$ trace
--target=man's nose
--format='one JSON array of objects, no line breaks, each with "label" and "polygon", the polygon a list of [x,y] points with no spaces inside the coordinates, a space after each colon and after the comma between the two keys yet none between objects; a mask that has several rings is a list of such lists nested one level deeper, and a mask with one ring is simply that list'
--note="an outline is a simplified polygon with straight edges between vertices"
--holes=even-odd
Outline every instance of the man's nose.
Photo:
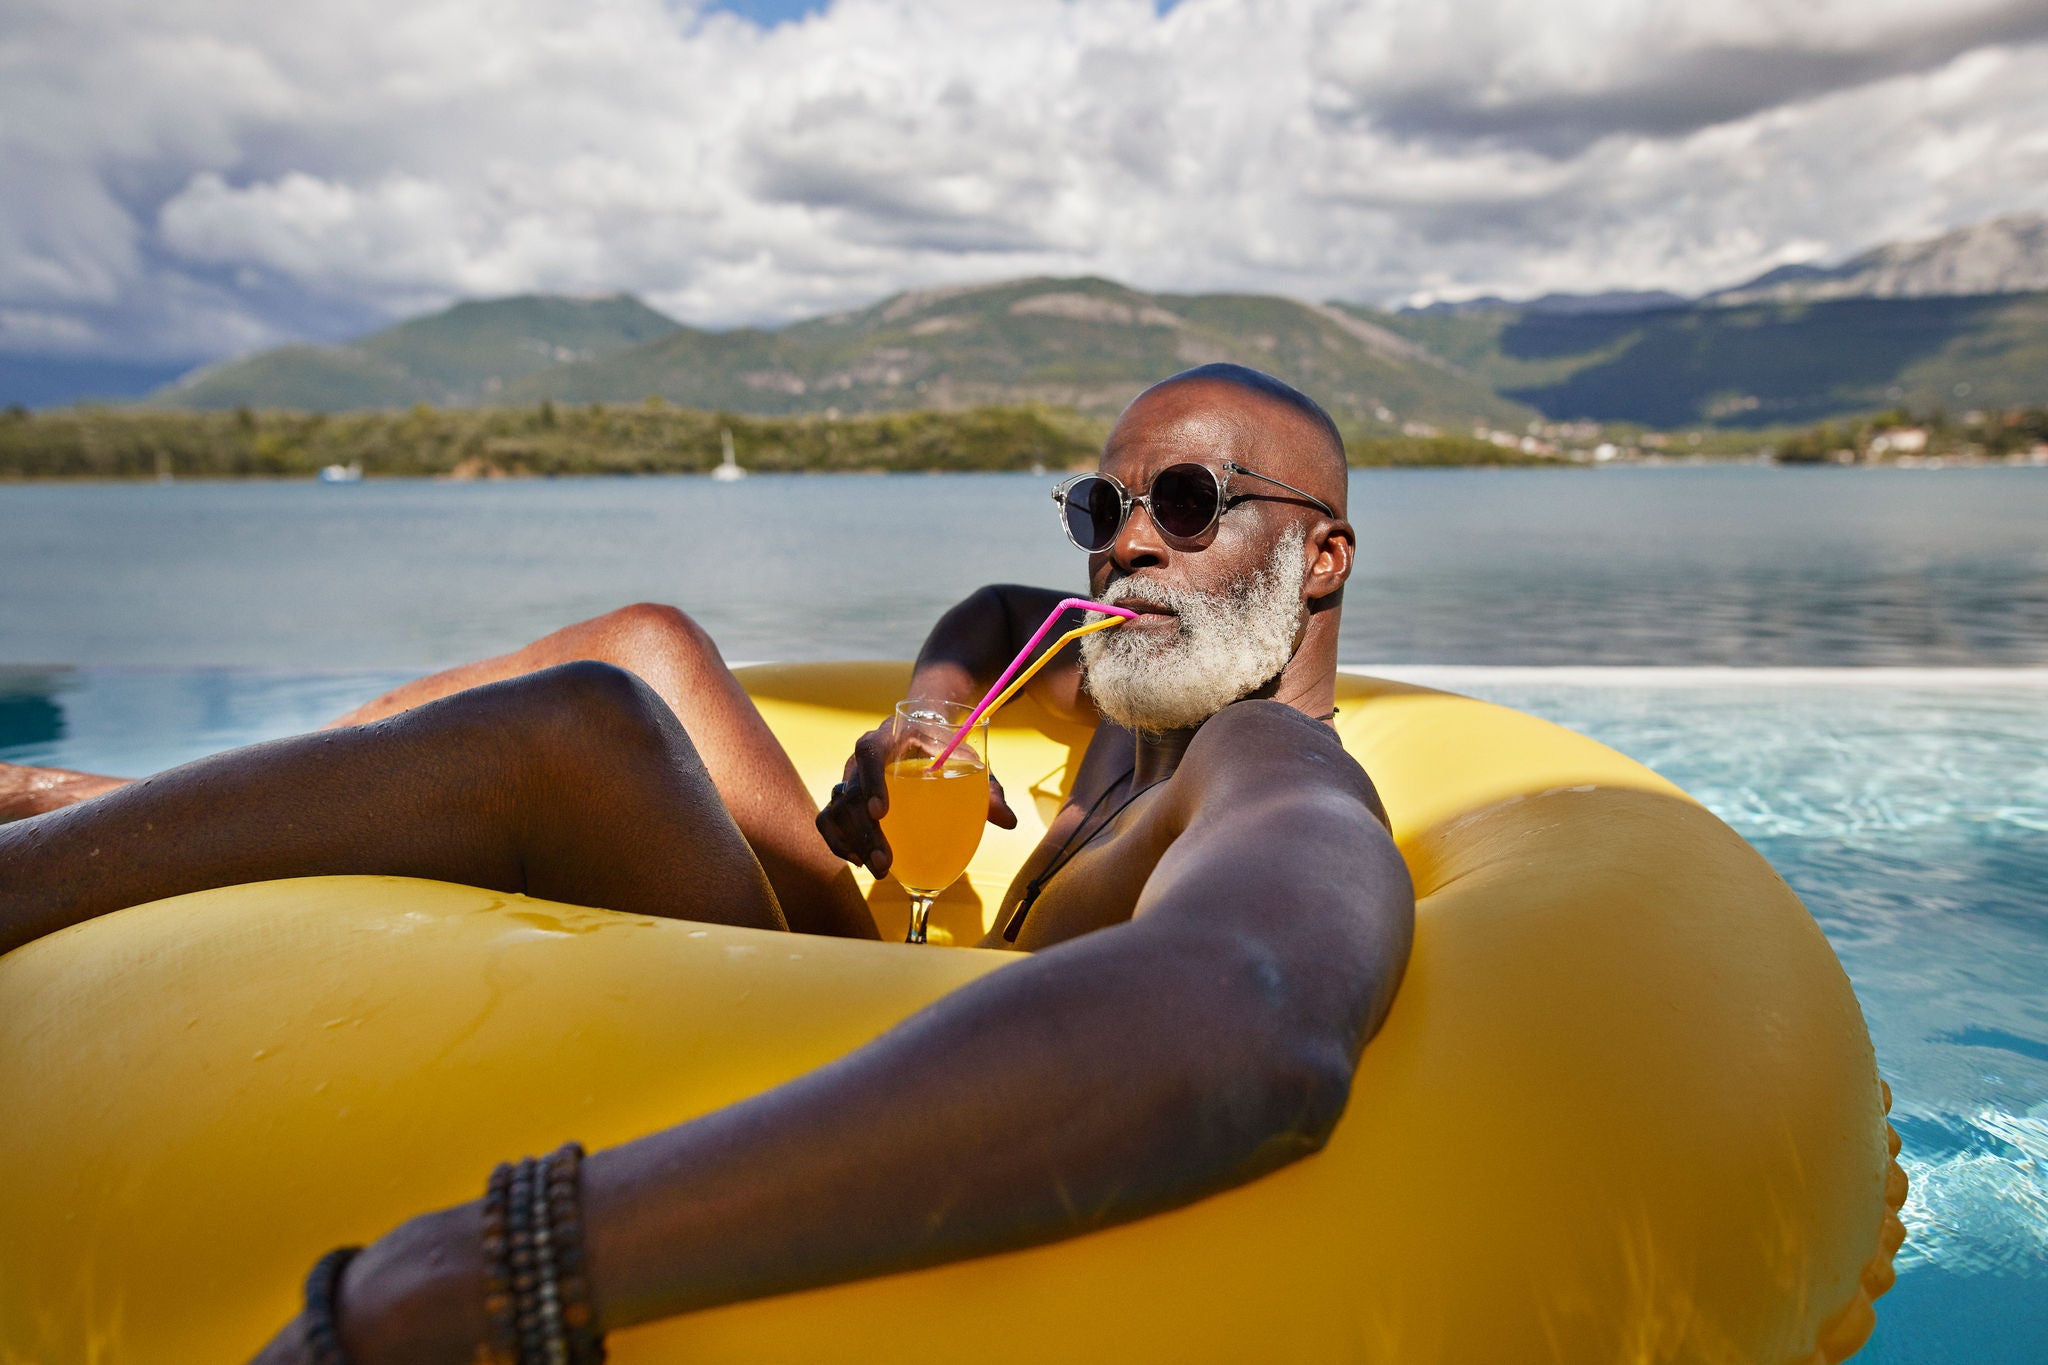
[{"label": "man's nose", "polygon": [[1125,571],[1163,563],[1168,553],[1168,548],[1148,506],[1134,500],[1130,514],[1109,547],[1110,561]]}]

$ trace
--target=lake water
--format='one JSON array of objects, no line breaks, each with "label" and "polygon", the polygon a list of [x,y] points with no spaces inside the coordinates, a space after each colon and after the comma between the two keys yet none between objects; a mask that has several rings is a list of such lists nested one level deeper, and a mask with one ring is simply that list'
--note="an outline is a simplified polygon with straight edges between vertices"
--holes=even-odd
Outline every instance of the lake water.
[{"label": "lake water", "polygon": [[[1351,489],[1364,562],[1349,599],[1345,658],[1543,714],[1639,757],[1700,797],[1771,859],[1813,911],[1855,983],[1894,1102],[1912,1188],[1899,1286],[1879,1304],[1879,1331],[1859,1361],[2037,1363],[2048,1356],[2048,667],[2048,474],[2028,470],[1894,471],[1671,470],[1360,472]],[[936,611],[990,578],[1078,585],[1080,556],[1058,535],[1043,479],[986,477],[579,481],[506,485],[0,487],[0,667],[0,758],[137,773],[315,723],[423,668],[514,644],[550,626],[638,597],[680,602],[708,622],[734,658],[907,655]]]},{"label": "lake water", "polygon": [[[685,477],[460,484],[421,482],[0,486],[0,663],[289,668],[427,667],[507,649],[551,628],[635,599],[670,601],[700,616],[732,658],[897,657],[913,652],[934,615],[982,583],[1007,580],[1080,588],[1084,561],[1057,530],[1047,477],[973,476],[755,477],[732,485]],[[2048,471],[1742,468],[1356,471],[1350,489],[1360,560],[1348,597],[1343,652],[1346,662],[1711,665],[2048,665]]]}]

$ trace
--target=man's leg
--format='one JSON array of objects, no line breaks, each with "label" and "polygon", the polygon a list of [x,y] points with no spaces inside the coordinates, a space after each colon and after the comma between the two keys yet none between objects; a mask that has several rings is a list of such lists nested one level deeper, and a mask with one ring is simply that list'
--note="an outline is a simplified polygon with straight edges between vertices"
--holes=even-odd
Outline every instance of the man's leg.
[{"label": "man's leg", "polygon": [[769,881],[724,807],[689,737],[663,701],[634,676],[606,665],[576,662],[524,678],[484,686],[368,725],[278,740],[197,761],[72,807],[0,827],[0,952],[78,921],[143,901],[211,887],[279,877],[363,872],[436,878],[638,913],[772,927],[783,924]]},{"label": "man's leg", "polygon": [[[329,723],[329,730],[379,720],[463,690],[583,659],[612,664],[642,678],[678,717],[730,813],[760,861],[793,928],[801,931],[873,937],[872,920],[844,863],[832,855],[815,828],[816,809],[791,762],[703,629],[676,608],[642,603],[568,627],[509,654],[452,668],[403,685]],[[39,813],[119,787],[124,779],[0,764],[0,822]]]},{"label": "man's leg", "polygon": [[21,819],[67,806],[124,785],[131,779],[50,767],[38,767],[0,762],[0,823]]}]

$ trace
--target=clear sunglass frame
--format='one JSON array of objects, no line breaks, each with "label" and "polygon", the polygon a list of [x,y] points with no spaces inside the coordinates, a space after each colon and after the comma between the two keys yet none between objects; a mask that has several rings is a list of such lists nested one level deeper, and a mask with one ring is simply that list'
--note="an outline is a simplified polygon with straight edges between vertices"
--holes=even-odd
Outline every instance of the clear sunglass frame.
[{"label": "clear sunglass frame", "polygon": [[[1338,515],[1327,502],[1286,482],[1225,459],[1220,471],[1198,461],[1181,461],[1156,473],[1144,494],[1135,494],[1116,476],[1095,470],[1071,476],[1057,484],[1050,494],[1057,507],[1062,528],[1071,544],[1091,555],[1108,549],[1128,522],[1134,505],[1143,505],[1157,524],[1157,513],[1151,502],[1159,477],[1181,468],[1199,468],[1208,474],[1216,489],[1215,507],[1201,529],[1185,534],[1170,532],[1161,526],[1161,533],[1180,540],[1195,540],[1213,528],[1233,503],[1229,490],[1232,476],[1242,475],[1284,488],[1330,516]],[[1071,491],[1090,479],[1102,479],[1117,491],[1120,501],[1119,516],[1106,541],[1099,546],[1086,545],[1076,534],[1068,510]]]}]

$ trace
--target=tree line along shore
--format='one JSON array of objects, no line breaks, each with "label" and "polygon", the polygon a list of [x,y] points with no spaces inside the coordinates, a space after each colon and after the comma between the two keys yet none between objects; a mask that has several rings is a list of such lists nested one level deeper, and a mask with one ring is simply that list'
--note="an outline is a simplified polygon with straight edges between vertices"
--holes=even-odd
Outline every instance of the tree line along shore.
[{"label": "tree line along shore", "polygon": [[[0,480],[295,478],[336,466],[369,477],[479,478],[704,473],[719,465],[728,433],[743,468],[762,473],[1054,471],[1092,466],[1108,423],[1051,407],[986,407],[957,411],[910,411],[840,417],[760,417],[687,409],[652,398],[644,403],[371,411],[328,415],[273,411],[186,412],[136,408],[78,408],[35,414],[16,407],[0,413]],[[1548,465],[1689,456],[1766,458],[1788,463],[1909,463],[1930,458],[2048,463],[2048,409],[2031,408],[1955,419],[1898,412],[1778,434],[1711,432],[1705,444],[1655,433],[1591,431],[1584,451],[1532,440],[1519,450],[1495,433],[1404,435],[1346,431],[1350,461],[1359,468]]]},{"label": "tree line along shore", "polygon": [[[184,412],[138,409],[78,409],[0,414],[0,480],[307,478],[332,465],[358,470],[366,477],[477,478],[702,473],[717,467],[729,431],[740,465],[752,472],[940,472],[1060,470],[1092,466],[1108,424],[1057,409],[1002,407],[847,416],[770,418],[692,410],[654,400],[639,404],[377,411],[329,415],[270,411]],[[1452,436],[1353,441],[1353,463],[1426,466],[1546,462],[1501,449],[1481,439]]]}]

